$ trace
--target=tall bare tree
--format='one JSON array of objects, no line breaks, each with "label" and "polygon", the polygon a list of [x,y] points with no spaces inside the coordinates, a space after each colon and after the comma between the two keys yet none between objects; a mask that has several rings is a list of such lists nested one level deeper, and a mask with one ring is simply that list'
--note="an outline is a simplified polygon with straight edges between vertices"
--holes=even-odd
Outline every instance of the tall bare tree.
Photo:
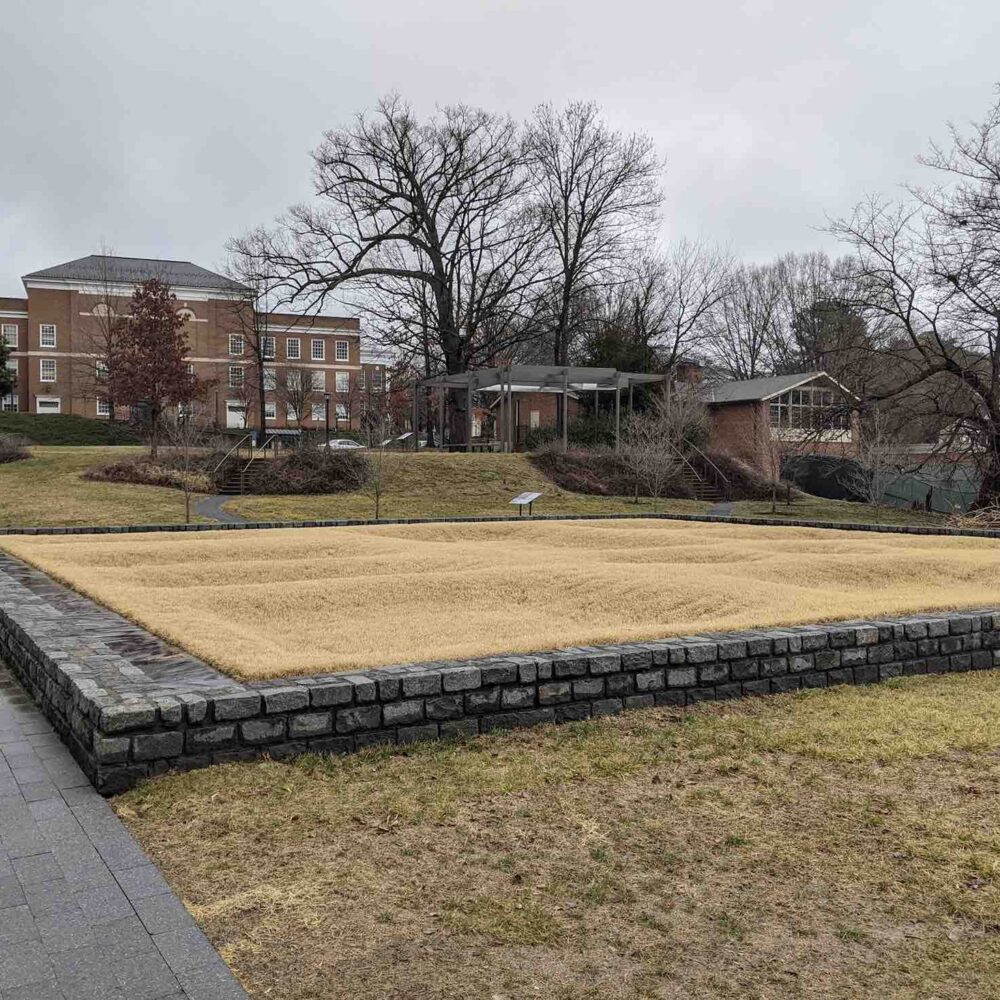
[{"label": "tall bare tree", "polygon": [[[474,351],[482,352],[489,327],[485,321],[517,299],[538,279],[538,233],[523,205],[527,177],[518,126],[511,119],[461,105],[447,108],[422,123],[398,96],[381,100],[373,116],[359,115],[351,127],[328,132],[313,154],[316,202],[292,208],[275,232],[258,231],[233,244],[239,254],[264,260],[281,274],[283,294],[297,303],[311,305],[346,287],[388,294],[401,303],[402,316],[390,315],[391,335],[427,337],[445,372],[464,372]],[[405,296],[417,291],[430,311],[414,320]]]},{"label": "tall bare tree", "polygon": [[596,104],[577,101],[560,110],[547,103],[538,107],[528,128],[527,149],[536,208],[554,264],[555,283],[550,294],[552,355],[555,364],[568,364],[573,329],[574,301],[586,288],[619,282],[622,264],[650,241],[662,198],[660,179],[662,165],[648,136],[615,132],[605,123]]},{"label": "tall bare tree", "polygon": [[713,312],[709,333],[712,354],[716,363],[727,376],[737,379],[750,379],[773,373],[773,348],[780,320],[782,286],[774,269],[766,266],[741,265],[734,269],[728,291]]},{"label": "tall bare tree", "polygon": [[851,217],[836,221],[831,229],[854,249],[854,271],[859,289],[856,305],[876,319],[889,321],[890,327],[874,344],[884,368],[892,373],[884,385],[870,394],[873,399],[890,399],[914,392],[935,397],[941,416],[964,428],[970,457],[978,463],[982,484],[975,504],[986,507],[1000,498],[1000,98],[981,121],[966,131],[951,125],[949,146],[933,145],[920,162],[936,174],[937,184],[912,188],[908,199],[896,205],[873,197],[858,206]]},{"label": "tall bare tree", "polygon": [[286,408],[288,419],[295,421],[301,432],[304,420],[311,419],[313,403],[318,401],[319,397],[313,381],[313,371],[305,368],[288,367],[278,374],[275,393],[279,404]]}]

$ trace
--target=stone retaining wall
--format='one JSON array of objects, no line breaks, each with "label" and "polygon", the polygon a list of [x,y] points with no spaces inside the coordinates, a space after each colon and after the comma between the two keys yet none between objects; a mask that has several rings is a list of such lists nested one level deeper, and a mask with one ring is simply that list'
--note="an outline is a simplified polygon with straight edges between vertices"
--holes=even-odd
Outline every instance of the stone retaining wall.
[{"label": "stone retaining wall", "polygon": [[831,685],[869,683],[903,675],[986,669],[1000,663],[1000,610],[994,609],[728,633],[717,633],[619,645],[563,649],[532,654],[385,667],[365,671],[255,683],[235,681],[12,558],[0,554],[0,654],[57,727],[99,791],[109,794],[122,791],[148,775],[265,755],[280,758],[305,752],[347,753],[366,746],[469,735],[522,726],[583,719],[657,705],[677,705]]}]

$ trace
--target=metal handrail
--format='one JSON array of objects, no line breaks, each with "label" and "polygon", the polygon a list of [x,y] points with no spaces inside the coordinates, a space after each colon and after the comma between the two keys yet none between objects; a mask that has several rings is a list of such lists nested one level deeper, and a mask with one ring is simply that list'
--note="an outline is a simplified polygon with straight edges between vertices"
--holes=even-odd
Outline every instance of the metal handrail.
[{"label": "metal handrail", "polygon": [[249,460],[241,470],[241,477],[251,466],[255,459],[257,451],[263,451],[274,441],[278,439],[277,433],[272,433],[258,446],[254,446],[251,448]]},{"label": "metal handrail", "polygon": [[731,485],[729,480],[713,461],[702,450],[692,443],[687,442],[690,448],[698,454],[711,468],[714,472],[718,480],[722,482],[728,490]]},{"label": "metal handrail", "polygon": [[244,442],[252,438],[252,434],[248,433],[239,439],[237,442],[226,454],[212,470],[213,477],[226,462],[227,462],[234,452],[238,453]]}]

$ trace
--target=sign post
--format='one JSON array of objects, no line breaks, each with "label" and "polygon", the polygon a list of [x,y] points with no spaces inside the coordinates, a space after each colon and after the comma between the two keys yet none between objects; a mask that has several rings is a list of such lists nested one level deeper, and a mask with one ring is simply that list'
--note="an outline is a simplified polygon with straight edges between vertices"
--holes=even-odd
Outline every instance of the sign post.
[{"label": "sign post", "polygon": [[533,502],[543,495],[539,492],[523,492],[511,500],[510,503],[519,507],[519,516],[523,515],[525,506],[528,508],[528,515],[531,516]]}]

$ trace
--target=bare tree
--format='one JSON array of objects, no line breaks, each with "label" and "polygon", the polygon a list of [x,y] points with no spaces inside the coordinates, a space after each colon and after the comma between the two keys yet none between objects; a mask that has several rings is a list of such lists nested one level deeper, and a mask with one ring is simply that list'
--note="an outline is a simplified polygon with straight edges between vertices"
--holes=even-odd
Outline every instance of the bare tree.
[{"label": "bare tree", "polygon": [[555,364],[567,364],[573,335],[574,302],[586,288],[617,283],[621,278],[622,264],[650,241],[662,198],[660,179],[662,165],[649,138],[640,134],[624,135],[611,129],[603,120],[595,103],[576,102],[559,111],[548,103],[538,107],[528,128],[527,149],[538,216],[554,259],[555,284],[546,294],[551,310],[552,357]]},{"label": "bare tree", "polygon": [[383,444],[369,449],[364,455],[365,462],[357,467],[356,480],[357,489],[371,499],[373,506],[373,518],[379,520],[386,494],[391,491],[404,458],[390,451]]},{"label": "bare tree", "polygon": [[[426,122],[418,121],[409,107],[396,96],[381,101],[373,117],[359,116],[351,128],[329,131],[313,155],[317,204],[293,207],[275,232],[259,231],[232,244],[239,254],[263,260],[280,274],[283,294],[295,303],[313,305],[347,286],[388,296],[401,307],[389,310],[386,337],[428,337],[445,372],[466,371],[473,349],[482,351],[487,319],[537,280],[539,234],[524,209],[525,169],[518,127],[511,119],[463,106],[447,107]],[[406,296],[417,292],[430,311],[414,317]]]},{"label": "bare tree", "polygon": [[671,486],[676,485],[690,454],[707,437],[708,417],[706,408],[694,393],[682,393],[671,396],[657,395],[648,410],[631,416],[626,426],[620,455],[633,478],[635,489],[634,501],[638,504],[640,491],[656,500],[665,495]]},{"label": "bare tree", "polygon": [[[314,383],[312,370],[294,367],[288,367],[282,371],[276,381],[275,393],[278,405],[284,406],[289,420],[294,420],[301,432],[303,428],[303,421],[311,417],[312,405],[318,398]],[[304,443],[304,435],[300,435],[300,443]]]},{"label": "bare tree", "polygon": [[884,503],[888,489],[904,470],[906,463],[905,451],[897,437],[891,431],[885,417],[876,408],[864,422],[857,445],[856,465],[847,466],[840,476],[841,483],[863,502],[872,505],[877,513]]},{"label": "bare tree", "polygon": [[859,288],[856,306],[872,317],[890,322],[891,328],[873,345],[887,374],[883,385],[868,394],[874,402],[907,394],[934,395],[939,417],[965,429],[970,444],[967,455],[978,464],[982,480],[975,506],[988,506],[1000,496],[1000,99],[969,133],[950,125],[950,148],[933,146],[921,162],[939,176],[935,186],[911,189],[909,201],[894,205],[874,197],[861,204],[850,218],[838,220],[831,229],[854,249],[853,272]]},{"label": "bare tree", "polygon": [[727,294],[723,297],[714,311],[709,333],[712,355],[723,372],[734,379],[751,379],[772,373],[772,348],[776,339],[780,315],[782,288],[774,269],[764,266],[741,265],[734,270]]},{"label": "bare tree", "polygon": [[191,523],[191,498],[193,493],[198,492],[200,468],[197,459],[211,443],[212,425],[205,412],[195,406],[182,404],[179,408],[175,419],[162,421],[163,437],[174,458],[172,466],[179,471],[185,506],[185,523]]}]

